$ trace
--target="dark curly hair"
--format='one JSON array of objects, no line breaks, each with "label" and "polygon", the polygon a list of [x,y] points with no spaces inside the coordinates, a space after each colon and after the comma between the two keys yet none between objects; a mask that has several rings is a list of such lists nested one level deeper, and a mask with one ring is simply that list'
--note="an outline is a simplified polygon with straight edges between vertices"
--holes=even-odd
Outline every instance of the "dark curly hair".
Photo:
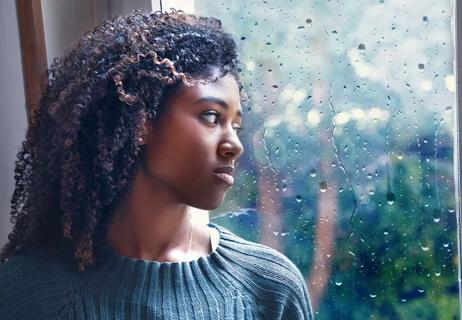
[{"label": "dark curly hair", "polygon": [[95,263],[97,248],[104,241],[116,208],[127,196],[143,156],[143,149],[139,140],[146,122],[153,121],[166,110],[168,98],[181,86],[213,81],[217,70],[220,78],[229,73],[237,79],[240,89],[238,59],[235,43],[231,36],[223,30],[219,19],[198,17],[173,10],[167,13],[158,12],[148,13],[136,11],[130,15],[116,18],[85,34],[64,57],[55,59],[49,71],[49,84],[37,108],[32,114],[25,139],[17,156],[15,172],[15,187],[11,202],[11,221],[14,225],[0,256],[1,263],[28,249],[33,249],[40,245],[58,244],[71,259],[75,260],[80,271]]}]

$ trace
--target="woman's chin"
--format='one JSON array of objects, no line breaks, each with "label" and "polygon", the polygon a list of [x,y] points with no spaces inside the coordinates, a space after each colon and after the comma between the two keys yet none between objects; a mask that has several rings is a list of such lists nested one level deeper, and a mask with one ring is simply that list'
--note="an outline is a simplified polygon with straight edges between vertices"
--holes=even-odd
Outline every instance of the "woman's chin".
[{"label": "woman's chin", "polygon": [[226,192],[221,195],[222,196],[218,195],[214,197],[211,196],[206,199],[201,200],[203,201],[198,202],[194,205],[193,203],[192,206],[197,208],[200,209],[210,211],[210,210],[214,210],[221,206],[224,200]]}]

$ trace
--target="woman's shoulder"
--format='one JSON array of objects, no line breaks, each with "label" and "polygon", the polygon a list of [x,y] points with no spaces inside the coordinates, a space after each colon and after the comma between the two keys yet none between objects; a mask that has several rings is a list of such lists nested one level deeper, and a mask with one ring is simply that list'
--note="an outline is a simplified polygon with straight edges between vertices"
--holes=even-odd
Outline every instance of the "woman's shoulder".
[{"label": "woman's shoulder", "polygon": [[221,237],[220,242],[221,246],[225,253],[230,255],[246,267],[255,268],[259,271],[264,271],[270,273],[275,273],[284,278],[288,278],[300,281],[302,276],[299,270],[293,262],[286,256],[280,252],[268,246],[247,240],[237,235],[231,231],[221,226],[216,226],[219,228]]},{"label": "woman's shoulder", "polygon": [[305,279],[298,268],[288,257],[276,250],[265,245],[246,240],[223,227],[218,226],[221,235],[219,248],[224,260],[223,263],[228,270],[231,271],[238,280],[257,297],[259,312],[263,315],[270,315],[275,319],[312,319],[313,315],[310,301]]},{"label": "woman's shoulder", "polygon": [[40,273],[44,276],[51,275],[59,276],[67,272],[71,271],[71,264],[63,258],[58,249],[50,247],[37,247],[28,249],[21,253],[10,258],[6,261],[0,264],[0,281],[6,281],[13,278],[18,280],[21,279],[27,279],[28,276],[34,276],[38,273]]},{"label": "woman's shoulder", "polygon": [[0,314],[2,314],[2,319],[39,319],[43,316],[50,315],[54,312],[53,310],[66,304],[66,294],[72,290],[71,280],[69,276],[70,269],[64,260],[60,258],[56,251],[48,248],[37,248],[12,257],[8,260],[0,265]]}]

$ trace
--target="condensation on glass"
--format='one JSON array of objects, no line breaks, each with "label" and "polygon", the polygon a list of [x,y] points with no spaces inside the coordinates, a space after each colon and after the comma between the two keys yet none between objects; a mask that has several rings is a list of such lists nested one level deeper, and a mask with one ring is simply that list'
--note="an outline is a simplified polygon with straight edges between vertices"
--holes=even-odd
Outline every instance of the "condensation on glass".
[{"label": "condensation on glass", "polygon": [[243,82],[250,99],[243,104],[245,131],[242,136],[246,152],[239,161],[237,182],[228,194],[225,204],[212,214],[212,220],[227,227],[243,237],[270,246],[283,252],[299,267],[306,279],[318,319],[459,319],[457,228],[453,159],[455,102],[454,49],[451,25],[454,4],[449,0],[375,1],[200,1],[195,3],[197,14],[217,16],[235,36],[241,52]]}]

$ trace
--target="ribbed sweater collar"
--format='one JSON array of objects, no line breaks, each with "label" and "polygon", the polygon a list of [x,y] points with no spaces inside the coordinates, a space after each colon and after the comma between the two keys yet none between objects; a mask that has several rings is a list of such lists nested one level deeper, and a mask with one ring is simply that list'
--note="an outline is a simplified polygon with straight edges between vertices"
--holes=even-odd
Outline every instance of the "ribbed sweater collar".
[{"label": "ribbed sweater collar", "polygon": [[[100,264],[88,269],[89,282],[87,288],[93,291],[100,291],[111,292],[115,296],[138,294],[138,299],[151,298],[155,297],[145,297],[150,292],[155,292],[160,286],[164,293],[169,291],[173,294],[179,294],[177,289],[195,286],[208,286],[221,287],[223,282],[219,278],[217,272],[217,267],[223,264],[223,254],[227,249],[225,244],[226,240],[231,234],[228,234],[227,230],[213,223],[209,223],[208,225],[217,229],[220,235],[217,248],[209,254],[190,261],[174,262],[162,262],[138,259],[121,255],[114,250],[111,246],[107,245],[101,247]],[[202,283],[202,279],[212,283]]]},{"label": "ribbed sweater collar", "polygon": [[172,262],[163,262],[133,258],[122,255],[115,251],[111,245],[107,242],[102,246],[101,251],[101,256],[104,257],[103,261],[111,259],[118,263],[125,264],[136,265],[140,265],[148,267],[171,268],[175,268],[179,266],[192,265],[196,265],[200,263],[206,262],[210,262],[219,252],[223,245],[224,238],[226,231],[224,228],[217,225],[213,223],[209,223],[208,226],[217,229],[219,233],[219,239],[217,248],[206,256],[202,256],[196,259],[188,261]]}]

